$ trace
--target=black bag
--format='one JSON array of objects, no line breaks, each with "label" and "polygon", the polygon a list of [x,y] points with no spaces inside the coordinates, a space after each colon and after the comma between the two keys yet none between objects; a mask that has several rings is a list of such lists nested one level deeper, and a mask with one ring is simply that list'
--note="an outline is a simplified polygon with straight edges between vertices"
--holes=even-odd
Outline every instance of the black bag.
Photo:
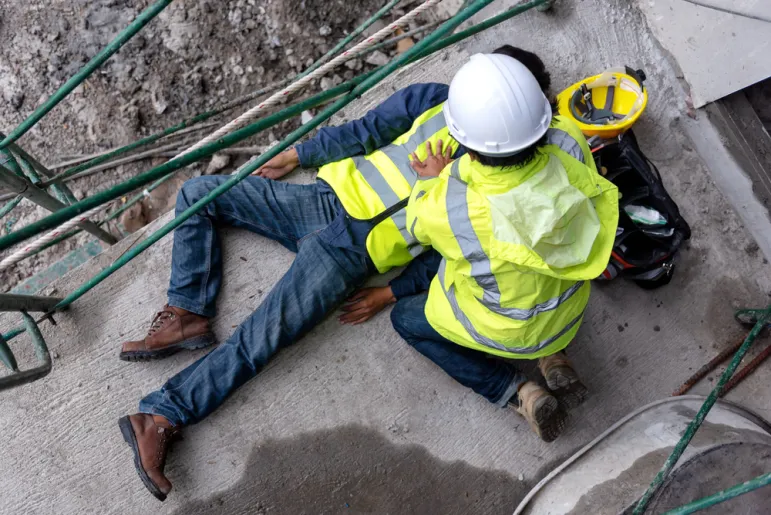
[{"label": "black bag", "polygon": [[[677,206],[664,187],[658,169],[641,151],[634,135],[631,130],[612,140],[598,140],[594,137],[589,140],[598,171],[617,186],[620,194],[619,205],[619,223],[615,243],[608,266],[598,280],[610,280],[620,275],[632,280],[644,289],[654,289],[669,283],[674,272],[676,254],[683,242],[690,238],[691,232],[689,225],[682,217]],[[634,219],[626,212],[629,205],[639,211],[643,208],[651,208],[659,213],[658,224],[643,223],[637,214]]]}]

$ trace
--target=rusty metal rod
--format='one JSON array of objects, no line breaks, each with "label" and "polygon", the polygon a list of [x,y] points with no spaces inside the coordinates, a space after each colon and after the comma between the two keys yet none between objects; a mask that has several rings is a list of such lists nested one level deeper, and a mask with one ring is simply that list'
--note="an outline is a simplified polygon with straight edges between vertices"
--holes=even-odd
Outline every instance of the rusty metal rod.
[{"label": "rusty metal rod", "polygon": [[724,350],[698,370],[681,385],[671,396],[678,396],[683,395],[691,389],[695,384],[709,373],[716,369],[721,363],[733,355],[741,346],[744,340],[740,340],[735,344]]},{"label": "rusty metal rod", "polygon": [[771,355],[771,344],[752,360],[733,376],[731,380],[725,384],[719,395],[720,397],[724,396],[744,379],[760,365],[764,361]]}]

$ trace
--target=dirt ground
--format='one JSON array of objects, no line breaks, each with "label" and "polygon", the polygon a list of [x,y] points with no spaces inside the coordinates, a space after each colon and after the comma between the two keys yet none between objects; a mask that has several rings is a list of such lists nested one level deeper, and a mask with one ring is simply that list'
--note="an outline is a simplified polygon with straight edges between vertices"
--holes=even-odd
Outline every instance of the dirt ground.
[{"label": "dirt ground", "polygon": [[[384,4],[383,0],[362,0],[353,4],[344,0],[176,0],[22,139],[19,144],[49,166],[74,156],[94,153],[122,145],[301,71]],[[57,0],[35,1],[0,0],[0,129],[7,134],[94,55],[151,2],[147,0]],[[67,183],[78,199],[104,189],[161,162],[157,157],[99,173]],[[92,237],[82,234],[20,263],[0,276],[3,292]],[[184,177],[205,172],[208,160],[187,169],[178,180],[156,193],[135,216],[135,229],[160,215],[173,204],[174,193]],[[312,84],[312,91],[328,88],[380,63],[396,50],[392,49],[365,59],[351,61],[318,84]],[[2,234],[45,216],[45,210],[26,201],[0,222]],[[300,119],[288,121],[266,133],[244,142],[243,146],[268,145],[299,125]],[[378,30],[415,2],[405,1],[369,31]],[[218,173],[226,173],[249,156],[240,156]],[[237,109],[216,118],[224,123],[241,112]],[[425,22],[419,18],[413,28]]]}]

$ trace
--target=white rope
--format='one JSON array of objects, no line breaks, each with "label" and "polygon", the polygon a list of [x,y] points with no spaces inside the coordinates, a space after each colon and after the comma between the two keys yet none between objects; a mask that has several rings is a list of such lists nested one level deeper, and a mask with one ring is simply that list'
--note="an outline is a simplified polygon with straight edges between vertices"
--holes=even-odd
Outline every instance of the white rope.
[{"label": "white rope", "polygon": [[109,206],[109,203],[96,207],[77,216],[69,220],[60,226],[31,243],[20,248],[0,261],[0,272],[4,271],[58,237],[82,222],[86,222],[92,216]]},{"label": "white rope", "polygon": [[[361,52],[383,40],[399,28],[405,26],[419,15],[440,2],[442,0],[426,0],[425,2],[375,34],[336,57],[316,70],[279,91],[197,143],[178,154],[175,159],[204,146],[246,125],[258,117],[267,108],[283,103],[285,98],[303,88],[312,81],[321,77],[344,62],[356,57]],[[88,211],[70,220],[31,243],[22,247],[18,250],[0,261],[0,273],[26,257],[32,254],[65,232],[110,206],[111,201]],[[145,197],[150,192],[144,190]]]},{"label": "white rope", "polygon": [[394,22],[352,48],[342,53],[310,74],[289,85],[285,89],[278,91],[256,106],[250,109],[235,119],[179,154],[175,159],[200,148],[246,125],[255,119],[267,108],[283,103],[285,98],[303,88],[312,81],[321,77],[339,65],[350,59],[355,58],[357,54],[383,40],[399,28],[405,26],[419,15],[440,2],[442,0],[428,0]]}]

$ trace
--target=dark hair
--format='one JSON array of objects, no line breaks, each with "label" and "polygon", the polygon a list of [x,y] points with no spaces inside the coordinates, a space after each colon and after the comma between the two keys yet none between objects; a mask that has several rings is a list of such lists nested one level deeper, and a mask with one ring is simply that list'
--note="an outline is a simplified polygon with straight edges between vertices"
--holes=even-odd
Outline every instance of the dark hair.
[{"label": "dark hair", "polygon": [[[535,77],[544,94],[548,97],[548,90],[551,84],[551,77],[540,57],[533,53],[511,45],[503,45],[492,52],[498,54],[506,55],[515,59],[522,63]],[[493,167],[505,167],[522,166],[532,161],[535,156],[538,147],[546,144],[546,137],[545,135],[534,144],[511,156],[500,157],[486,156],[467,148],[469,153],[475,157],[482,165]]]},{"label": "dark hair", "polygon": [[484,166],[497,167],[503,167],[524,166],[533,160],[536,154],[537,148],[546,144],[546,134],[534,144],[526,148],[511,156],[487,156],[473,150],[467,148],[468,153],[474,157]]},{"label": "dark hair", "polygon": [[551,77],[540,57],[533,53],[511,45],[503,45],[492,52],[498,54],[506,55],[515,59],[522,63],[534,76],[538,82],[544,94],[548,97],[548,93],[551,83]]}]

